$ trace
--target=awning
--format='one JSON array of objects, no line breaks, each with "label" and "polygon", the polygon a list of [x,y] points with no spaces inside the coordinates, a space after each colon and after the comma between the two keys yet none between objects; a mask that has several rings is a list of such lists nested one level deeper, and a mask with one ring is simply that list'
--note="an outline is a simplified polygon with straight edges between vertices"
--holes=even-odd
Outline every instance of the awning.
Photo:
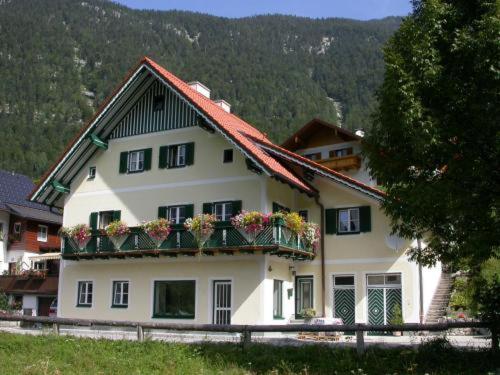
[{"label": "awning", "polygon": [[57,252],[52,252],[54,253],[47,253],[29,257],[30,260],[33,261],[53,260],[56,260],[60,259],[61,253]]}]

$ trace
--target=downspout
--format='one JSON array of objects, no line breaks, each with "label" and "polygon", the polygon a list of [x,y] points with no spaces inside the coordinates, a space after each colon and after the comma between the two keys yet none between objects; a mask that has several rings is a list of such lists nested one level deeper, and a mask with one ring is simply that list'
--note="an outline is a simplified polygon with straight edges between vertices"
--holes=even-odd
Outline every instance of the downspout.
[{"label": "downspout", "polygon": [[325,245],[324,237],[325,231],[324,205],[319,202],[319,197],[317,194],[315,197],[315,203],[319,206],[320,210],[320,234],[321,232],[320,241],[321,267],[321,296],[322,300],[321,311],[321,316],[326,318],[325,303],[326,305],[325,296],[325,249],[324,251]]},{"label": "downspout", "polygon": [[[419,320],[420,324],[423,324],[424,318],[423,297],[423,287],[422,270],[422,266],[420,262],[418,264],[419,284]],[[417,238],[417,245],[419,254],[421,254],[421,242],[420,238]]]}]

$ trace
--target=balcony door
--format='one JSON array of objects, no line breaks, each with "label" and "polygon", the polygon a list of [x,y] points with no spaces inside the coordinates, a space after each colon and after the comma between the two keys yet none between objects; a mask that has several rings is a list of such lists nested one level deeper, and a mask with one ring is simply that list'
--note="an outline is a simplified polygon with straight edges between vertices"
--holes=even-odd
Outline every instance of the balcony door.
[{"label": "balcony door", "polygon": [[232,288],[231,281],[227,280],[218,280],[213,282],[213,323],[216,324],[227,325],[231,324],[231,290]]}]

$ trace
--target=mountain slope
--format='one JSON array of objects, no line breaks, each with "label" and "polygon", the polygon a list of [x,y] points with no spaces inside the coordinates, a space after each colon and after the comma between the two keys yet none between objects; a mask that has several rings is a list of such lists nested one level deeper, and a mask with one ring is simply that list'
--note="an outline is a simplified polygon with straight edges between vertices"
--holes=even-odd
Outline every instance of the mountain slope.
[{"label": "mountain slope", "polygon": [[148,55],[186,81],[199,80],[211,88],[213,98],[223,98],[231,103],[233,111],[269,134],[270,138],[280,141],[313,116],[335,121],[340,110],[342,124],[352,129],[369,126],[369,114],[374,102],[374,92],[381,82],[383,72],[382,45],[397,28],[400,20],[396,18],[365,22],[340,19],[315,20],[288,16],[261,16],[239,19],[228,19],[187,12],[166,12],[133,10],[107,1],[95,0],[0,0],[0,167],[28,174],[35,177],[40,175],[60,153],[64,145],[142,55]]}]

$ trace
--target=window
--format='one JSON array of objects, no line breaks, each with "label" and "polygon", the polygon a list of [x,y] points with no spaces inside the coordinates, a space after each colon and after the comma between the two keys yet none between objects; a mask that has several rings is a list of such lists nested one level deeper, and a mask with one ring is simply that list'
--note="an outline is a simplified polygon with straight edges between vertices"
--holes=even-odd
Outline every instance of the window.
[{"label": "window", "polygon": [[231,149],[225,149],[223,155],[223,163],[232,163],[233,161],[233,150]]},{"label": "window", "polygon": [[368,281],[368,285],[371,286],[377,286],[392,285],[394,286],[401,285],[401,274],[379,274],[377,275],[368,275],[367,279]]},{"label": "window", "polygon": [[165,99],[164,95],[158,95],[154,97],[153,102],[153,111],[155,112],[159,111],[163,111],[164,107],[164,103]]},{"label": "window", "polygon": [[124,308],[128,307],[129,287],[129,282],[127,281],[113,281],[113,296],[112,307],[117,307]]},{"label": "window", "polygon": [[359,208],[352,208],[348,209],[339,209],[338,214],[338,229],[339,233],[356,233],[360,231]]},{"label": "window", "polygon": [[89,307],[92,305],[93,289],[93,282],[91,281],[82,281],[78,282],[78,301],[77,306],[80,307]]},{"label": "window", "polygon": [[281,280],[274,280],[273,293],[273,316],[275,319],[278,318],[283,318],[283,281]]},{"label": "window", "polygon": [[180,145],[170,146],[169,148],[169,152],[168,159],[170,162],[169,164],[170,168],[181,167],[185,166],[186,164],[186,147],[185,143]]},{"label": "window", "polygon": [[139,150],[141,151],[135,151],[129,152],[128,159],[128,171],[131,172],[139,172],[144,170],[144,150]]},{"label": "window", "polygon": [[337,287],[343,287],[354,286],[354,276],[334,276],[334,286]]},{"label": "window", "polygon": [[184,206],[170,206],[172,207],[168,207],[168,218],[171,222],[173,224],[183,224],[186,218],[186,207]]},{"label": "window", "polygon": [[48,227],[45,225],[38,225],[37,241],[43,242],[47,242],[48,236]]},{"label": "window", "polygon": [[298,212],[299,216],[301,216],[304,220],[306,223],[308,220],[308,211],[306,210],[301,210],[299,211]]},{"label": "window", "polygon": [[154,288],[154,308],[153,317],[158,318],[193,319],[195,316],[195,294],[196,282],[192,280],[174,281],[155,281]]},{"label": "window", "polygon": [[114,211],[104,211],[99,213],[99,224],[98,228],[100,229],[104,229],[113,221]]},{"label": "window", "polygon": [[282,205],[276,202],[273,202],[272,205],[272,209],[273,213],[280,212],[290,212],[290,210],[289,208]]},{"label": "window", "polygon": [[229,221],[233,215],[233,211],[232,202],[222,202],[220,203],[215,203],[214,205],[216,218],[220,221]]},{"label": "window", "polygon": [[321,153],[318,152],[318,153],[305,154],[304,157],[306,158],[314,161],[315,160],[320,160],[321,158]]},{"label": "window", "polygon": [[90,167],[89,166],[88,179],[90,180],[94,179],[96,175],[96,167],[94,166]]},{"label": "window", "polygon": [[3,241],[4,237],[4,232],[3,227],[4,229],[4,224],[2,223],[0,223],[0,241]]},{"label": "window", "polygon": [[31,269],[32,268],[34,270],[43,270],[47,269],[45,261],[32,261]]},{"label": "window", "polygon": [[13,228],[14,234],[20,234],[21,232],[21,223],[19,222],[15,222]]},{"label": "window", "polygon": [[345,156],[350,155],[354,152],[353,151],[352,147],[348,148],[344,148],[330,151],[329,153],[329,157],[331,158],[336,157],[341,157]]}]

